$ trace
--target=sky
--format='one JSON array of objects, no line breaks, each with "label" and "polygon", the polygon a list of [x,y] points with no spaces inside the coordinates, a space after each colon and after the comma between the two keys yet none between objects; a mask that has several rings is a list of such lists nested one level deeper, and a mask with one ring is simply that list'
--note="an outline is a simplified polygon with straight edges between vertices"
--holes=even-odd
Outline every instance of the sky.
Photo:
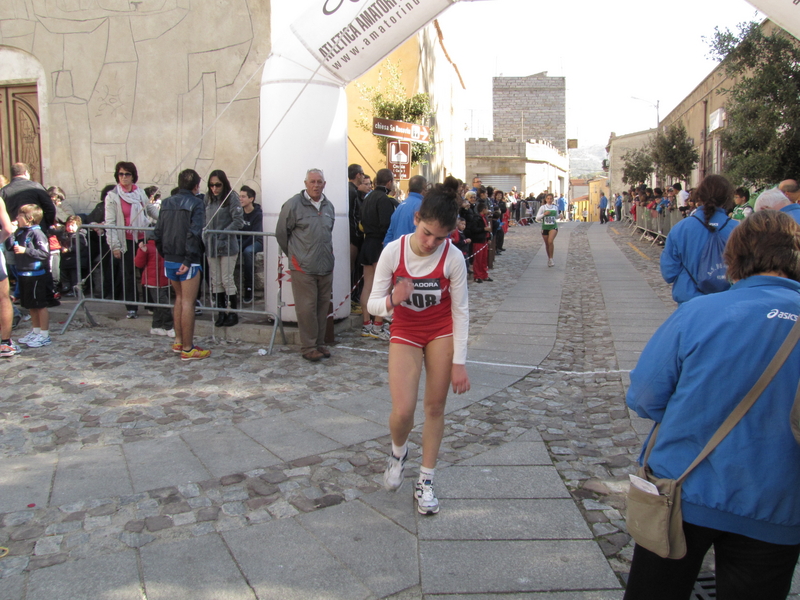
[{"label": "sky", "polygon": [[736,30],[739,23],[764,18],[752,5],[742,0],[673,0],[666,2],[635,0],[562,0],[558,2],[535,0],[481,0],[472,2],[459,2],[438,18],[448,53],[459,68],[467,88],[464,119],[468,137],[491,137],[492,76],[525,76],[546,71],[552,76],[565,76],[567,87],[567,138],[578,138],[580,147],[607,143],[611,132],[621,135],[651,128],[656,125],[656,102],[661,120],[716,67],[717,63],[709,58],[709,44],[702,37],[712,38],[715,26]]}]

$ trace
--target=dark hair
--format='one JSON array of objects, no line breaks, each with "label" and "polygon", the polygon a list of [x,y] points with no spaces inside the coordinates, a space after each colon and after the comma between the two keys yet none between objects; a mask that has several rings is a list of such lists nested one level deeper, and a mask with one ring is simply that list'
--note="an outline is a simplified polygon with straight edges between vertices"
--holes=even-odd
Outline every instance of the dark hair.
[{"label": "dark hair", "polygon": [[489,197],[493,197],[494,193],[494,187],[492,186],[486,186],[486,192]]},{"label": "dark hair", "polygon": [[418,213],[420,221],[437,222],[444,228],[450,230],[455,229],[460,206],[460,200],[458,196],[458,183],[454,177],[448,176],[443,184],[437,184],[425,194]]},{"label": "dark hair", "polygon": [[735,189],[734,194],[745,199],[745,203],[749,202],[750,195],[750,191],[743,187],[739,187]]},{"label": "dark hair", "polygon": [[217,177],[223,185],[222,190],[219,197],[222,199],[222,206],[226,206],[228,201],[228,197],[232,189],[229,181],[224,171],[218,169],[211,172],[208,177],[209,184],[208,193],[206,196],[206,201],[210,202],[215,195],[210,186],[210,182],[213,177]]},{"label": "dark hair", "polygon": [[733,187],[727,179],[723,175],[714,174],[704,178],[696,189],[695,192],[696,201],[702,203],[706,224],[711,220],[718,206],[726,209],[732,204],[733,194]]},{"label": "dark hair", "polygon": [[375,181],[375,185],[380,186],[387,187],[387,184],[393,180],[394,178],[392,171],[388,169],[380,169],[376,174]]},{"label": "dark hair", "polygon": [[670,186],[677,191],[682,191],[682,186],[679,181],[674,183]]},{"label": "dark hair", "polygon": [[499,189],[495,189],[493,193],[493,196],[495,196],[499,193],[500,194],[504,197],[505,195],[503,191]]},{"label": "dark hair", "polygon": [[363,169],[360,164],[355,164],[355,163],[348,166],[348,179],[353,180],[360,174],[364,173]]},{"label": "dark hair", "polygon": [[145,194],[148,198],[148,199],[153,197],[157,200],[161,198],[161,193],[158,186],[149,186],[144,189]]},{"label": "dark hair", "polygon": [[67,218],[67,219],[64,226],[68,225],[73,222],[76,223],[78,228],[80,228],[81,227],[83,223],[82,218],[78,215],[72,215]]},{"label": "dark hair", "polygon": [[246,185],[245,185],[240,188],[240,192],[241,191],[245,192],[248,197],[251,198],[255,199],[256,197],[256,192],[250,187]]},{"label": "dark hair", "polygon": [[100,199],[101,197],[101,202],[104,202],[108,193],[116,188],[117,187],[113,184],[108,184],[101,190]]},{"label": "dark hair", "polygon": [[55,196],[62,202],[66,200],[66,197],[64,191],[60,187],[56,186],[52,186],[47,189],[48,194],[51,198]]},{"label": "dark hair", "polygon": [[487,203],[484,201],[478,201],[477,204],[476,210],[479,215],[482,211],[487,209],[488,207]]},{"label": "dark hair", "polygon": [[657,187],[655,189],[654,187],[654,192],[655,196],[662,197],[663,195],[663,191],[661,188]]},{"label": "dark hair", "polygon": [[544,199],[546,203],[547,198],[550,197],[554,199],[555,201],[555,197],[553,193],[549,192],[545,193]]},{"label": "dark hair", "polygon": [[741,222],[731,233],[724,252],[724,258],[728,267],[727,274],[732,280],[737,281],[760,273],[772,271],[779,272],[796,281],[800,281],[800,227],[790,216],[779,211],[764,210],[755,213]]},{"label": "dark hair", "polygon": [[178,185],[179,189],[193,192],[200,184],[201,179],[198,173],[192,169],[185,169],[178,175]]},{"label": "dark hair", "polygon": [[425,177],[421,175],[415,175],[409,180],[408,189],[409,192],[422,193],[425,189],[427,185],[427,181]]},{"label": "dark hair", "polygon": [[26,172],[30,172],[28,166],[24,163],[18,162],[20,163],[14,163],[11,168],[11,173],[12,177],[24,176]]},{"label": "dark hair", "polygon": [[175,187],[171,190],[170,195],[173,196],[179,193],[180,191],[180,187]]},{"label": "dark hair", "polygon": [[116,182],[119,183],[119,170],[124,169],[132,174],[132,183],[137,183],[138,179],[138,172],[136,166],[131,162],[121,161],[116,164],[114,171],[114,177]]}]

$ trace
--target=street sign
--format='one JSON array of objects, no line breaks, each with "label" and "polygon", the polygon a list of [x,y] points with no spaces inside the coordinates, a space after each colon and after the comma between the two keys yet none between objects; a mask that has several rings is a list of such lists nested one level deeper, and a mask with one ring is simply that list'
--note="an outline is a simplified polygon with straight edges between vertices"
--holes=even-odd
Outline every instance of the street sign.
[{"label": "street sign", "polygon": [[429,127],[404,122],[374,117],[373,120],[373,128],[372,132],[374,135],[416,142],[428,142],[430,138],[430,131]]},{"label": "street sign", "polygon": [[412,157],[411,142],[398,140],[389,140],[387,144],[388,167],[392,172],[396,180],[408,180],[410,177],[411,155]]}]

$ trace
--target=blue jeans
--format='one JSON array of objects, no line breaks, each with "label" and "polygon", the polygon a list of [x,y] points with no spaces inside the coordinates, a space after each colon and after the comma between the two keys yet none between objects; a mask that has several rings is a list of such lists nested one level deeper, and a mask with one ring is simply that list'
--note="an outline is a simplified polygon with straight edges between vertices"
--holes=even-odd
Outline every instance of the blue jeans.
[{"label": "blue jeans", "polygon": [[242,263],[244,287],[246,289],[253,289],[254,271],[254,260],[255,254],[263,251],[263,246],[261,240],[254,240],[251,244],[242,250]]}]

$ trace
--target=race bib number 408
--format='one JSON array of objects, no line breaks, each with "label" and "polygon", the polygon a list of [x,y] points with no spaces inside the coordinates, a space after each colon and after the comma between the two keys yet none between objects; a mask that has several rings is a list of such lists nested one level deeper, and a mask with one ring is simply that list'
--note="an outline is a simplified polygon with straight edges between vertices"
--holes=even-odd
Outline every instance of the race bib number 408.
[{"label": "race bib number 408", "polygon": [[437,305],[441,303],[442,297],[442,292],[441,281],[437,278],[431,279],[413,279],[414,290],[409,299],[405,301],[404,306],[410,309],[418,312]]}]

